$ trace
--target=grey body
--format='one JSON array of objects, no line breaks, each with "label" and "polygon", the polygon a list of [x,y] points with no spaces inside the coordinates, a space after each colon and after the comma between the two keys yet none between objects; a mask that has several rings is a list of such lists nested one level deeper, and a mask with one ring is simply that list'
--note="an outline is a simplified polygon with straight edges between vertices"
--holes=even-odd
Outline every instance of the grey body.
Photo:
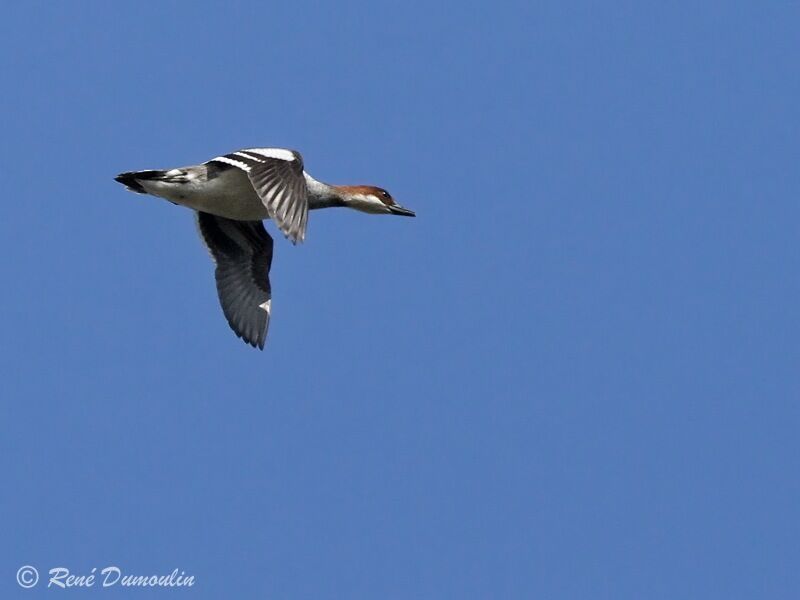
[{"label": "grey body", "polygon": [[169,180],[144,180],[140,182],[146,192],[192,209],[235,220],[258,221],[270,218],[266,207],[255,191],[246,173],[236,168],[220,169],[206,164],[169,171],[183,174],[184,180],[179,184]]},{"label": "grey body", "polygon": [[[220,168],[210,163],[204,165],[185,167],[165,172],[181,176],[181,183],[168,180],[144,180],[139,182],[147,193],[195,210],[205,212],[230,219],[251,221],[269,219],[270,215],[266,207],[256,192],[247,174],[236,168]],[[343,205],[327,185],[314,179],[303,171],[308,191],[308,209],[311,210]]]}]

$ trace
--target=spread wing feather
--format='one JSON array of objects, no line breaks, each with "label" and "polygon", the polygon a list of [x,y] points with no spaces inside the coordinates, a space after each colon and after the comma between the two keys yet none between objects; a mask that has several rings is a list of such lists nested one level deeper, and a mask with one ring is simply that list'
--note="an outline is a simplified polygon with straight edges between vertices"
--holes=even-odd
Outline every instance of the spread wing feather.
[{"label": "spread wing feather", "polygon": [[214,159],[208,162],[221,162],[238,168],[246,172],[255,191],[265,206],[270,217],[288,239],[295,243],[304,241],[307,220],[308,206],[308,191],[303,171],[303,161],[300,153],[290,150],[275,148],[252,148],[238,151]]},{"label": "spread wing feather", "polygon": [[263,349],[269,325],[271,306],[271,289],[269,274],[273,253],[273,240],[260,221],[236,221],[198,211],[197,217],[200,234],[216,264],[215,276],[219,300],[226,318],[232,330],[249,345]]}]

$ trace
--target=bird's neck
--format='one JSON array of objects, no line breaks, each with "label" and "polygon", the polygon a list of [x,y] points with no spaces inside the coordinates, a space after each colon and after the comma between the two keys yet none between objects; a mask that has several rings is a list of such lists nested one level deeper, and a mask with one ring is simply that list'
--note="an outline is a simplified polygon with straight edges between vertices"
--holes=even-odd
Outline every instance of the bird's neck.
[{"label": "bird's neck", "polygon": [[304,173],[308,190],[308,197],[309,209],[316,209],[332,207],[341,207],[346,205],[347,198],[345,192],[336,186],[327,184],[316,180],[306,173]]}]

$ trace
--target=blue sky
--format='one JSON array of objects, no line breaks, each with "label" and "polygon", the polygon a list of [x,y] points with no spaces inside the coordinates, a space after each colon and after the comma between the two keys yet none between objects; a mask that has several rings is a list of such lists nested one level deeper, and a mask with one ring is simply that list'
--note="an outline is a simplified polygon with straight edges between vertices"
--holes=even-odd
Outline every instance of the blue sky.
[{"label": "blue sky", "polygon": [[[2,317],[0,432],[0,597],[56,597],[65,591],[44,588],[47,569],[63,566],[80,575],[112,564],[131,574],[191,573],[198,581],[192,590],[133,590],[125,597],[262,598],[576,598],[787,598],[800,588],[799,392],[800,150],[797,8],[777,3],[460,3],[233,3],[197,2],[142,5],[28,3],[5,13],[0,29],[3,122]],[[415,220],[369,216],[341,209],[312,213],[305,245],[293,247],[277,234],[272,274],[273,319],[265,352],[254,351],[232,336],[218,307],[211,263],[198,238],[190,211],[154,198],[130,194],[112,180],[118,171],[192,164],[246,146],[280,146],[302,150],[308,171],[325,182],[379,184],[419,215]],[[30,591],[17,586],[14,575],[22,564],[36,566],[44,578]],[[73,596],[117,597],[125,589],[74,590]]]}]

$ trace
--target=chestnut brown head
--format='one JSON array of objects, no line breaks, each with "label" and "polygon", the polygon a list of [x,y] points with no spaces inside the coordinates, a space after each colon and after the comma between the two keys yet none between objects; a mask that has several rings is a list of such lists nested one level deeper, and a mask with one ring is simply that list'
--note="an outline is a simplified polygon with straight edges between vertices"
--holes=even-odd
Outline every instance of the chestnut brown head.
[{"label": "chestnut brown head", "polygon": [[414,212],[399,205],[385,189],[373,186],[360,185],[358,186],[337,186],[340,192],[345,205],[360,211],[373,214],[393,214],[405,216],[416,216]]}]

